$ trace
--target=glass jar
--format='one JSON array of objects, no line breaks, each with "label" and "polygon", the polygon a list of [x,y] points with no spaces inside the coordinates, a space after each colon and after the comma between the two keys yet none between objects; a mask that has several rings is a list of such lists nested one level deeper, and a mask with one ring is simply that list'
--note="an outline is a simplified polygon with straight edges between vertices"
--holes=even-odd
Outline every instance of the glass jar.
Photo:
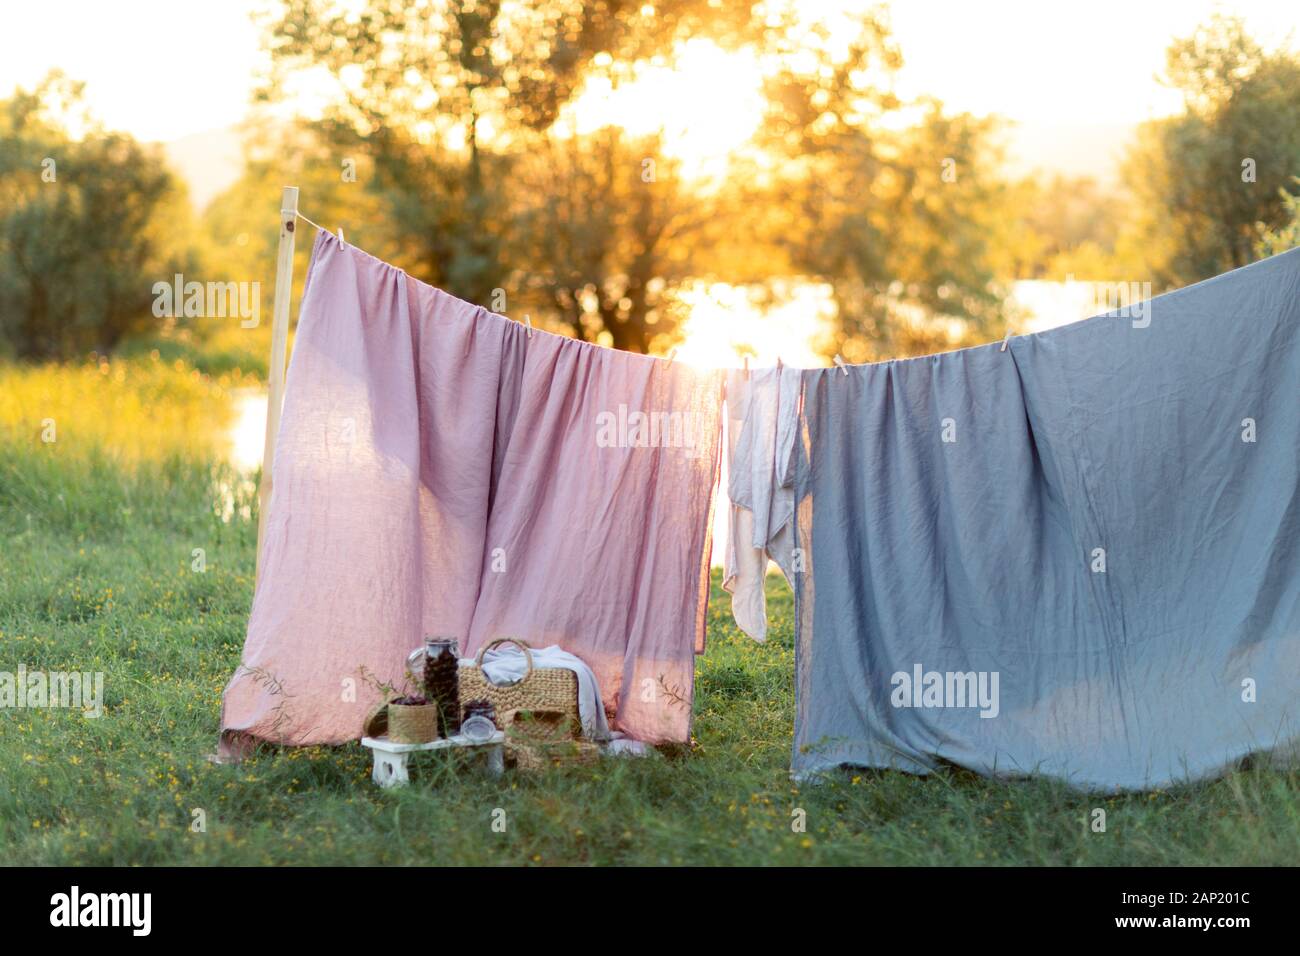
[{"label": "glass jar", "polygon": [[438,707],[438,726],[440,737],[451,737],[457,733],[460,725],[458,677],[459,662],[458,643],[454,638],[442,637],[429,637],[425,642],[424,688],[426,697]]}]

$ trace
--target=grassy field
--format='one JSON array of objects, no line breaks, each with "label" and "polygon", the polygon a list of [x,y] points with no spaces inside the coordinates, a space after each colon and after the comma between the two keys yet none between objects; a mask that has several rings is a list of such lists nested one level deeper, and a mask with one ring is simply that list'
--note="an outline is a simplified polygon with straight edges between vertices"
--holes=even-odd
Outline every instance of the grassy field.
[{"label": "grassy field", "polygon": [[[95,720],[70,710],[0,710],[0,860],[10,864],[1103,864],[1294,864],[1300,857],[1300,773],[1249,768],[1207,785],[1116,797],[1087,796],[1047,782],[996,782],[955,771],[920,779],[896,773],[851,772],[820,787],[795,788],[787,777],[793,708],[792,599],[782,583],[769,582],[774,634],[763,647],[739,634],[715,581],[707,654],[698,661],[694,746],[673,754],[497,779],[433,754],[413,766],[414,786],[382,793],[369,782],[369,761],[358,745],[263,753],[238,767],[211,766],[221,689],[238,662],[252,589],[255,518],[247,488],[212,463],[216,438],[227,419],[226,386],[184,366],[149,358],[74,368],[0,369],[0,669],[103,671],[107,712]],[[1096,806],[1107,810],[1106,833],[1090,833],[1087,817]],[[795,809],[806,811],[806,833],[791,829]],[[491,827],[496,809],[505,810],[505,833]],[[47,419],[55,419],[56,440],[44,441]],[[195,571],[195,549],[202,549],[207,570]]]}]

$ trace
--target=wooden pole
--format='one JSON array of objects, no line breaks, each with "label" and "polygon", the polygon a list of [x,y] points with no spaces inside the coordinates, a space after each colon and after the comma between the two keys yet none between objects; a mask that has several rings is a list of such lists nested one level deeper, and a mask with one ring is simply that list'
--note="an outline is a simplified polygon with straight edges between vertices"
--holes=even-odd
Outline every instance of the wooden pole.
[{"label": "wooden pole", "polygon": [[275,445],[280,423],[284,386],[288,328],[293,276],[293,262],[299,191],[297,187],[288,186],[283,188],[280,215],[280,229],[274,301],[271,353],[269,367],[269,387],[264,450],[260,487],[255,582],[260,575],[264,537],[272,486]]}]

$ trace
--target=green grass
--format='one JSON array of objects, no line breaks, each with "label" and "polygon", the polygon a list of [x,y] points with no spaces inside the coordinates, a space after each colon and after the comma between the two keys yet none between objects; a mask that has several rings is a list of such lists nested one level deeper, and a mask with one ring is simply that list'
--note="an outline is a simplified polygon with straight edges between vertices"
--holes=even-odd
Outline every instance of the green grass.
[{"label": "green grass", "polygon": [[[358,746],[263,752],[238,767],[210,766],[203,757],[215,748],[220,692],[239,659],[252,586],[255,514],[242,499],[229,521],[212,502],[224,477],[196,454],[171,448],[157,460],[123,461],[91,440],[41,446],[31,429],[0,420],[0,669],[104,671],[107,713],[95,720],[68,710],[0,710],[0,860],[27,864],[1103,864],[1293,864],[1300,856],[1300,776],[1294,771],[1248,768],[1206,785],[1113,797],[1079,794],[1047,781],[997,782],[954,770],[922,779],[892,772],[849,772],[820,787],[795,788],[787,776],[793,712],[792,598],[782,582],[768,582],[774,633],[764,646],[738,633],[716,580],[710,608],[708,653],[698,660],[694,746],[664,755],[492,779],[474,765],[428,753],[414,764],[411,788],[381,793],[369,780],[369,759]],[[1095,806],[1107,810],[1107,832],[1090,833],[1086,820]],[[195,548],[205,549],[207,571],[191,570]],[[806,833],[791,830],[794,810],[806,811]],[[192,832],[195,809],[205,814],[206,832]],[[172,402],[209,402],[203,390]],[[505,833],[492,829],[497,810],[504,810]]]}]

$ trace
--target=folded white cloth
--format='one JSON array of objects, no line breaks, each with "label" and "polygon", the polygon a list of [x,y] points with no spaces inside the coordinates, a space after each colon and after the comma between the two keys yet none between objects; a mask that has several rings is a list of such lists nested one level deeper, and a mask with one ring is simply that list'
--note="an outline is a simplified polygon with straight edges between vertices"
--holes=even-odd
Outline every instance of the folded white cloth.
[{"label": "folded white cloth", "polygon": [[634,740],[619,732],[614,732],[604,748],[604,754],[614,756],[630,756],[643,757],[653,752],[648,744],[643,741]]},{"label": "folded white cloth", "polygon": [[[579,658],[555,645],[531,650],[534,668],[561,668],[573,671],[577,675],[579,715],[584,736],[593,741],[601,742],[609,740],[611,735],[596,678],[591,668]],[[514,644],[502,644],[484,654],[483,665],[484,675],[495,684],[509,683],[522,679],[527,673],[527,663],[522,650]],[[461,666],[474,666],[474,659],[461,659]]]}]

